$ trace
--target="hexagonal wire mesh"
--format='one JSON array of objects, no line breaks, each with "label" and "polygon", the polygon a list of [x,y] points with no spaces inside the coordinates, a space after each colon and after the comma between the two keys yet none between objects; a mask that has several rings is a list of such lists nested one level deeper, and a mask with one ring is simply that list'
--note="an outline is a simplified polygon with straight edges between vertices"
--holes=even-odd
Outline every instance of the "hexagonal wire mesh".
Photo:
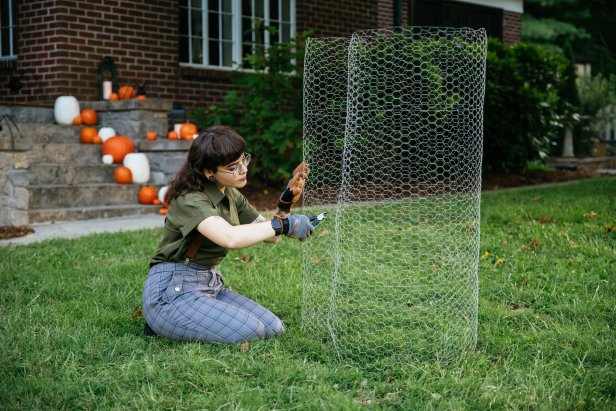
[{"label": "hexagonal wire mesh", "polygon": [[479,235],[483,107],[485,76],[486,34],[484,30],[423,27],[357,32],[350,38],[312,38],[307,41],[304,80],[304,159],[311,165],[311,174],[304,190],[303,205],[305,213],[329,212],[328,219],[318,228],[315,237],[303,245],[303,291],[302,322],[305,333],[332,344],[340,358],[355,364],[376,364],[450,357],[475,348],[477,334]]}]

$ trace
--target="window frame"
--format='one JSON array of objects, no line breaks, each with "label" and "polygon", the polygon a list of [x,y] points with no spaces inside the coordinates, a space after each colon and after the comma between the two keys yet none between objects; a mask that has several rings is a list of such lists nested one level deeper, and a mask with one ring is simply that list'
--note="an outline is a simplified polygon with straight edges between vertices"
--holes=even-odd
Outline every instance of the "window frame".
[{"label": "window frame", "polygon": [[[201,45],[203,52],[202,63],[193,63],[193,44],[192,23],[190,1],[188,8],[180,7],[180,14],[188,9],[187,22],[187,55],[188,61],[179,61],[179,66],[193,68],[226,71],[246,71],[251,72],[255,70],[242,67],[244,42],[242,30],[242,0],[231,0],[231,18],[232,26],[231,30],[232,36],[231,40],[232,46],[232,61],[231,66],[217,65],[210,64],[209,57],[209,40],[216,40],[219,44],[219,63],[223,64],[222,52],[223,46],[221,17],[222,19],[222,0],[218,0],[219,4],[219,10],[218,38],[209,38],[208,23],[207,18],[209,14],[208,0],[201,0]],[[264,9],[264,26],[270,26],[270,4],[274,1],[278,3],[279,16],[277,20],[278,28],[282,27],[282,4],[283,0],[262,0]],[[296,0],[289,0],[289,19],[290,31],[289,36],[292,40],[296,35]],[[263,44],[266,51],[272,43],[271,32],[264,30],[264,37]],[[282,41],[282,30],[278,30],[278,41]],[[255,0],[247,0],[252,2],[251,8],[254,15]]]},{"label": "window frame", "polygon": [[[15,0],[7,0],[8,8],[9,12],[8,21],[8,26],[2,26],[0,17],[0,61],[13,60],[17,59],[16,49],[15,45],[16,43],[15,39],[16,17]],[[8,28],[9,35],[9,52],[7,55],[3,55],[4,50],[2,48],[2,31]]]}]

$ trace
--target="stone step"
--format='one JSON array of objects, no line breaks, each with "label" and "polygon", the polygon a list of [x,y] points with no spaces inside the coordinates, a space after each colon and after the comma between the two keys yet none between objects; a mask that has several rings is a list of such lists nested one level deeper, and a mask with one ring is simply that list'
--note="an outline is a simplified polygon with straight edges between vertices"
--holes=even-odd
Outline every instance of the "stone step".
[{"label": "stone step", "polygon": [[32,149],[25,154],[25,159],[30,167],[39,164],[54,164],[77,165],[97,165],[102,164],[102,149],[101,145],[83,144],[77,143],[73,144],[55,143],[49,143],[47,144],[35,144]]},{"label": "stone step", "polygon": [[29,210],[48,208],[83,207],[117,205],[133,205],[138,204],[138,192],[141,185],[135,184],[128,184],[104,183],[102,184],[72,185],[43,185],[29,186],[28,189],[30,193],[29,204]]},{"label": "stone step", "polygon": [[67,221],[106,218],[155,213],[157,213],[161,206],[135,204],[135,205],[100,206],[82,207],[37,209],[29,211],[29,224],[36,223],[62,221]]},{"label": "stone step", "polygon": [[0,105],[0,115],[10,115],[16,123],[54,123],[54,117],[53,108],[49,107],[35,107],[31,105],[23,106],[12,104],[10,105]]},{"label": "stone step", "polygon": [[114,170],[119,165],[106,165],[101,163],[97,165],[69,165],[47,164],[39,164],[35,163],[30,165],[29,174],[29,185],[73,185],[99,183],[110,183],[114,182]]},{"label": "stone step", "polygon": [[52,124],[18,123],[19,132],[24,136],[31,138],[35,144],[60,143],[79,143],[80,139],[79,138],[82,126],[62,125]]}]

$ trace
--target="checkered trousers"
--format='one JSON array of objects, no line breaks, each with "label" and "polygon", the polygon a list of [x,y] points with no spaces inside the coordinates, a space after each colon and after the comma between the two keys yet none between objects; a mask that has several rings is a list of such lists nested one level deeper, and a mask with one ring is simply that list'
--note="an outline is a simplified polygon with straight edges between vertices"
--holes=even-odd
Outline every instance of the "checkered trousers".
[{"label": "checkered trousers", "polygon": [[234,343],[260,338],[281,335],[285,328],[283,323],[275,314],[253,301],[224,287],[223,280],[217,267],[205,267],[192,263],[163,262],[153,266],[145,283],[142,302],[144,317],[153,331],[162,336],[177,340]]}]

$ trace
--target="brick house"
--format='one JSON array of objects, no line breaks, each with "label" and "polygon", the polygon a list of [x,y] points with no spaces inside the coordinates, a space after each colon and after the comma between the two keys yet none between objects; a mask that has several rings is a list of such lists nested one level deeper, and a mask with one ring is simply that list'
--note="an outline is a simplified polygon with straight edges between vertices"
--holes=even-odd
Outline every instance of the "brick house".
[{"label": "brick house", "polygon": [[[91,0],[2,0],[0,14],[0,103],[52,104],[59,95],[74,95],[80,100],[99,100],[98,66],[103,56],[111,56],[117,67],[117,81],[124,83],[140,83],[147,80],[147,96],[171,100],[187,108],[219,101],[228,89],[230,72],[243,55],[271,42],[284,40],[307,29],[313,29],[316,36],[346,36],[357,30],[398,25],[418,25],[486,27],[489,34],[510,43],[519,41],[521,33],[522,0],[344,0],[337,1],[311,0],[113,0],[102,2]],[[263,30],[253,32],[255,18],[263,19],[266,25],[274,26],[279,30],[275,35]]]},{"label": "brick house", "polygon": [[[147,184],[161,187],[167,184],[185,159],[191,141],[145,141],[144,134],[151,130],[165,136],[169,125],[167,114],[175,104],[188,109],[219,102],[230,88],[230,75],[244,55],[309,29],[317,36],[348,36],[355,31],[373,28],[415,25],[485,27],[489,34],[510,43],[519,41],[522,0],[339,0],[131,0],[0,0],[0,120],[0,179],[0,225],[24,225],[41,222],[109,217],[153,212],[152,206],[137,204],[138,184],[114,184],[114,166],[102,164],[100,145],[79,144],[80,126],[54,124],[53,106],[58,96],[74,95],[84,107],[96,109],[100,125],[113,127],[118,134],[133,137],[138,152],[148,157],[151,173]],[[129,100],[110,103],[100,99],[99,66],[104,57],[112,58],[116,69],[116,85],[146,82],[147,101]],[[262,25],[277,27],[275,32],[264,30]],[[9,118],[19,124],[13,127]]]}]

